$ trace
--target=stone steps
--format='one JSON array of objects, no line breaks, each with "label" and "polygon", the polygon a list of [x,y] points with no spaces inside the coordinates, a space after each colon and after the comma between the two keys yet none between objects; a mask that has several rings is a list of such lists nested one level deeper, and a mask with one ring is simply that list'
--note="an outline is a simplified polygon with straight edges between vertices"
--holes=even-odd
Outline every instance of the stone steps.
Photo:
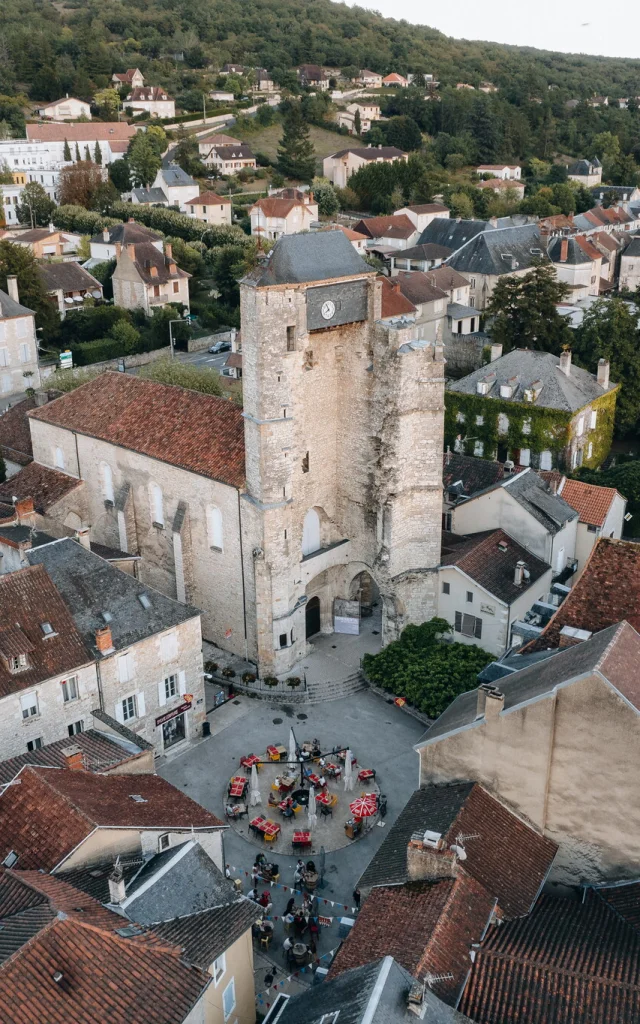
[{"label": "stone steps", "polygon": [[307,698],[308,702],[312,703],[342,698],[365,688],[367,684],[360,671],[357,671],[345,679],[338,681],[327,680],[320,683],[308,683]]}]

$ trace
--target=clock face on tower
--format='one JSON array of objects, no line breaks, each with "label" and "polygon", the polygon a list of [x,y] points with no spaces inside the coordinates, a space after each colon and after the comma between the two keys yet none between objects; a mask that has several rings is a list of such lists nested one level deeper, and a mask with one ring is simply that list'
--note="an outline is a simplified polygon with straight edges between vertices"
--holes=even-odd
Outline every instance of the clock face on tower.
[{"label": "clock face on tower", "polygon": [[330,320],[334,316],[336,308],[334,302],[330,300],[326,300],[322,305],[321,310],[321,314],[324,320]]},{"label": "clock face on tower", "polygon": [[326,331],[342,325],[366,320],[368,309],[368,285],[366,280],[336,282],[332,284],[309,288],[306,295],[307,307],[307,330],[312,331]]}]

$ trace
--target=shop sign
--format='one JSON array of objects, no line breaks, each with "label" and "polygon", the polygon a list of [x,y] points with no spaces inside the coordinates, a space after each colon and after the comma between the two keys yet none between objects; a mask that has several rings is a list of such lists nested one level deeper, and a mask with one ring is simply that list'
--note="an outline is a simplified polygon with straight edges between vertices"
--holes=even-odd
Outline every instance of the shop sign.
[{"label": "shop sign", "polygon": [[155,719],[155,723],[156,727],[160,726],[190,709],[192,705],[191,701],[185,701],[170,711],[162,715]]}]

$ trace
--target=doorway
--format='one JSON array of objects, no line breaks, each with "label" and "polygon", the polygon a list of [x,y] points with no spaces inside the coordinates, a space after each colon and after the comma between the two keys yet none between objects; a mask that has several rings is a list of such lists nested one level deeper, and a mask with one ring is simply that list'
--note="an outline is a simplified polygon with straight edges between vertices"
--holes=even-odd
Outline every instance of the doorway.
[{"label": "doorway", "polygon": [[309,639],[319,633],[321,628],[320,607],[320,602],[318,596],[312,598],[307,602],[305,610],[306,626],[306,639]]}]

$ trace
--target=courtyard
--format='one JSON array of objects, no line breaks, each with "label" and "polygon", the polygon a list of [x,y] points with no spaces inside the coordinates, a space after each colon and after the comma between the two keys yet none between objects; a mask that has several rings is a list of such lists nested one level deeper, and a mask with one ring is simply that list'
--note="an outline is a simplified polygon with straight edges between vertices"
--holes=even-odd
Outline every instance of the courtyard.
[{"label": "courtyard", "polygon": [[[317,866],[323,849],[324,874],[316,891],[323,926],[319,929],[316,958],[326,967],[357,911],[352,894],[358,879],[418,783],[418,759],[413,747],[425,731],[421,722],[366,689],[342,699],[313,704],[260,701],[241,696],[210,714],[211,736],[161,767],[158,773],[224,820],[230,777],[241,774],[240,759],[252,752],[264,757],[268,745],[276,743],[288,747],[290,727],[299,741],[316,738],[331,745],[322,749],[339,749],[349,744],[360,766],[376,770],[375,784],[359,785],[356,772],[353,791],[346,793],[340,780],[329,785],[338,798],[341,813],[317,822],[311,854]],[[240,819],[241,828],[229,827],[224,836],[224,856],[233,877],[241,879],[245,895],[251,887],[251,872],[257,853],[278,861],[279,884],[260,883],[259,890],[269,890],[275,931],[267,952],[255,947],[257,1007],[264,1013],[276,990],[293,994],[314,979],[309,969],[292,972],[282,947],[286,933],[281,918],[293,892],[296,861],[310,852],[296,853],[283,841],[280,849],[272,850],[270,844],[257,844],[248,837],[248,816]],[[376,789],[386,796],[386,813],[353,842],[345,837],[344,822],[348,816],[348,804],[363,792]],[[262,803],[248,812],[276,818],[266,805],[275,768],[259,772]],[[307,812],[304,808],[299,817],[300,828],[306,827]]]}]

